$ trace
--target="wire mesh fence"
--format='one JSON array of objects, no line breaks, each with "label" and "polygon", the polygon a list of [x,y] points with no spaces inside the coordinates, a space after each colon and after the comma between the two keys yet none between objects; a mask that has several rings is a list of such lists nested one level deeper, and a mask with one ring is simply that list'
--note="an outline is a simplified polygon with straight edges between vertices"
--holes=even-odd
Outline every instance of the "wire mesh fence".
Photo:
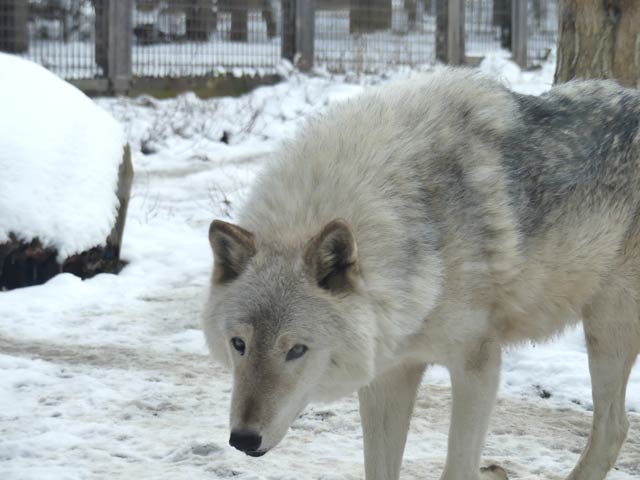
[{"label": "wire mesh fence", "polygon": [[[327,69],[332,72],[378,72],[398,66],[415,66],[435,63],[436,58],[446,60],[439,43],[446,38],[453,18],[464,26],[464,47],[467,57],[480,57],[491,51],[513,48],[516,36],[526,49],[518,61],[524,66],[533,66],[545,60],[555,48],[558,24],[558,0],[456,0],[464,15],[448,16],[453,0],[0,0],[0,50],[20,54],[41,64],[67,79],[105,79],[111,82],[115,72],[126,78],[204,77],[232,72],[236,74],[264,74],[276,72],[283,56],[297,64]],[[515,4],[520,15],[524,4],[526,19],[516,22]]]},{"label": "wire mesh fence", "polygon": [[559,20],[558,7],[558,0],[528,0],[528,37],[527,62],[529,66],[537,65],[546,60],[555,50],[557,45],[558,25]]},{"label": "wire mesh fence", "polygon": [[377,72],[400,65],[414,66],[435,63],[435,0],[376,0],[369,1],[319,2],[315,15],[315,65],[324,67],[333,72]]},{"label": "wire mesh fence", "polygon": [[46,67],[62,77],[72,79],[98,76],[103,74],[103,70],[96,58],[96,53],[101,47],[102,40],[96,36],[96,20],[102,11],[99,2],[88,0],[0,0],[0,50],[20,54]]},{"label": "wire mesh fence", "polygon": [[468,56],[481,56],[487,52],[499,50],[501,48],[509,48],[509,45],[502,45],[501,38],[511,27],[511,22],[510,1],[500,0],[466,0],[465,5],[465,49]]},{"label": "wire mesh fence", "polygon": [[133,74],[137,76],[163,77],[168,76],[193,76],[220,73],[236,68],[251,69],[258,71],[273,69],[280,62],[281,48],[281,3],[269,0],[138,0],[134,2],[133,21],[134,42],[132,56]]}]

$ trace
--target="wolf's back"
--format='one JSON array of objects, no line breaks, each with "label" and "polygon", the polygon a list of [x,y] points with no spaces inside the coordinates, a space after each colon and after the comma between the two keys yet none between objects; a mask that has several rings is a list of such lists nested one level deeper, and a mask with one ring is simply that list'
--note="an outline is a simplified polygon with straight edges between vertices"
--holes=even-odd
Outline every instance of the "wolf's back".
[{"label": "wolf's back", "polygon": [[357,227],[366,228],[373,218],[400,217],[405,221],[424,221],[436,192],[444,197],[458,188],[462,177],[473,174],[477,179],[501,168],[498,156],[502,139],[519,118],[518,104],[514,97],[504,86],[471,70],[443,69],[438,72],[382,87],[332,107],[325,113],[308,121],[296,138],[278,151],[259,179],[242,217],[247,226],[278,237],[286,230],[311,231],[337,217],[345,218]]},{"label": "wolf's back", "polygon": [[637,210],[640,200],[640,92],[623,88],[610,81],[575,81],[555,88],[540,97],[517,96],[523,120],[505,136],[502,151],[505,168],[509,174],[510,193],[517,208],[522,229],[526,235],[540,234],[567,216],[599,215],[609,211]]},{"label": "wolf's back", "polygon": [[494,80],[469,70],[444,69],[438,72],[380,88],[330,108],[326,113],[309,121],[293,142],[283,146],[261,176],[241,217],[241,223],[264,239],[294,245],[301,244],[332,219],[343,218],[351,224],[358,240],[363,266],[384,271],[390,276],[404,276],[436,251],[447,262],[478,266],[478,272],[501,284],[511,282],[531,254],[526,246],[555,229],[570,236],[572,224],[595,221],[604,214],[630,228],[640,200],[639,138],[640,94],[605,81],[571,82],[539,97],[516,95]]}]

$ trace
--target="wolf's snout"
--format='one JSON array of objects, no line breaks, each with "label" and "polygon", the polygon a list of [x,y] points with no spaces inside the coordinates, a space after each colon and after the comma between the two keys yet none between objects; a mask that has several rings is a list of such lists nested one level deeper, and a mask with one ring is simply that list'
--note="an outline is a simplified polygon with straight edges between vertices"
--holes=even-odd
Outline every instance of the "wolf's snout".
[{"label": "wolf's snout", "polygon": [[230,436],[229,443],[231,446],[246,453],[257,453],[262,441],[262,437],[253,431],[248,431],[242,430],[240,431],[233,431]]}]

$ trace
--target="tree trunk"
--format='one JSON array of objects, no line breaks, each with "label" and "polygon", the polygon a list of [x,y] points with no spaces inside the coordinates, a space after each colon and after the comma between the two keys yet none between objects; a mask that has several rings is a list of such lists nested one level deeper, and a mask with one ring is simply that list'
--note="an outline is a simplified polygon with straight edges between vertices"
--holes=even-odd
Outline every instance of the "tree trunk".
[{"label": "tree trunk", "polygon": [[350,9],[350,33],[373,32],[373,31],[390,29],[392,17],[392,0],[351,0]]},{"label": "tree trunk", "polygon": [[555,83],[561,83],[576,78],[608,78],[615,79],[623,86],[640,88],[640,0],[560,0],[560,21],[558,55],[555,77]]}]

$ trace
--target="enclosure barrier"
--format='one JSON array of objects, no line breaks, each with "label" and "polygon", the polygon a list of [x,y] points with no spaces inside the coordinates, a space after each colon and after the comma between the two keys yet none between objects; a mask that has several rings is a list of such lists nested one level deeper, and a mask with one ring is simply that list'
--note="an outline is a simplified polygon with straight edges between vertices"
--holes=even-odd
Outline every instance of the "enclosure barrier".
[{"label": "enclosure barrier", "polygon": [[510,50],[515,61],[524,68],[536,67],[555,50],[558,21],[557,0],[0,0],[0,51],[15,53],[38,62],[87,91],[102,93],[142,90],[153,82],[197,88],[199,80],[207,85],[231,78],[250,83],[254,79],[276,77],[284,58],[304,72],[315,68],[340,73],[375,73],[402,66],[430,65],[438,61],[450,64],[475,63],[488,52],[500,49]]}]

